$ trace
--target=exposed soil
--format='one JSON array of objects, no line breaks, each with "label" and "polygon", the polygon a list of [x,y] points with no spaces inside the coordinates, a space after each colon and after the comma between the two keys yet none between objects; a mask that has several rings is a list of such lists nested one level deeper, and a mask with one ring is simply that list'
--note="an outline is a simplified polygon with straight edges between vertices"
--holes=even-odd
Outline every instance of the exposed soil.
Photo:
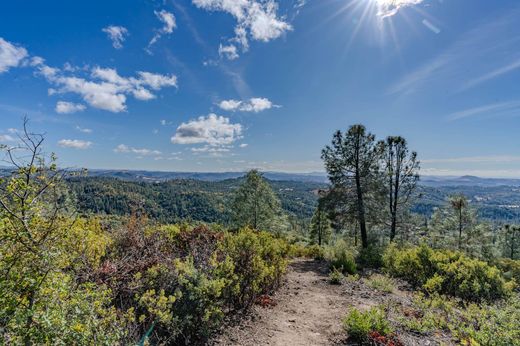
[{"label": "exposed soil", "polygon": [[[410,305],[412,294],[405,289],[397,289],[392,293],[385,293],[377,291],[367,286],[363,280],[347,281],[340,285],[331,285],[328,281],[328,271],[327,264],[323,262],[305,259],[297,259],[291,263],[283,285],[271,298],[276,305],[268,307],[255,306],[249,314],[240,319],[240,323],[235,325],[224,328],[222,334],[213,339],[210,344],[215,345],[273,345],[277,346],[338,345],[348,345],[347,336],[342,326],[342,320],[352,307],[364,310],[379,304],[396,304],[404,308]],[[398,332],[399,337],[405,345],[427,345],[450,344],[449,339],[442,336],[429,336]]]}]

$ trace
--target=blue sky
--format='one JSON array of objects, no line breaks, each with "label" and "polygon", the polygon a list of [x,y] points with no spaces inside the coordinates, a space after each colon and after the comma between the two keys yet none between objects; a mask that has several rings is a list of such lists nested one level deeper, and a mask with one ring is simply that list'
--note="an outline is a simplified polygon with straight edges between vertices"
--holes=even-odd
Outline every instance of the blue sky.
[{"label": "blue sky", "polygon": [[380,139],[392,134],[404,136],[422,161],[423,175],[472,175],[520,178],[520,4],[514,0],[296,0],[38,1],[2,1],[0,11],[0,143],[13,144],[23,115],[29,116],[32,129],[46,133],[47,150],[56,152],[63,166],[74,167],[160,170],[175,171],[231,171],[259,168],[266,170],[298,172],[323,171],[319,152],[329,142],[334,131],[361,122]]}]

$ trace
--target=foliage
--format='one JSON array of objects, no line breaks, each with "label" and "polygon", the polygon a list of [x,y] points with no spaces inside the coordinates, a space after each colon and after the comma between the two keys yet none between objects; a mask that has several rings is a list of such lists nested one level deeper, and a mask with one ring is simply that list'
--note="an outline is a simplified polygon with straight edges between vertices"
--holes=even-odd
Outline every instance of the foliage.
[{"label": "foliage", "polygon": [[343,323],[345,329],[351,339],[360,343],[368,341],[371,332],[376,332],[383,336],[390,335],[393,331],[387,319],[385,311],[378,307],[374,307],[364,312],[362,312],[357,309],[352,309],[348,314],[344,320]]},{"label": "foliage", "polygon": [[447,297],[435,294],[429,297],[418,294],[414,300],[412,308],[397,312],[399,321],[404,328],[411,331],[421,333],[432,333],[439,330],[449,331],[455,341],[463,345],[495,345],[499,346],[520,345],[520,330],[517,325],[520,318],[520,301],[517,295],[506,301],[502,301],[492,305],[470,303],[461,305],[456,301]]},{"label": "foliage", "polygon": [[420,167],[416,152],[409,152],[407,142],[403,137],[397,136],[388,136],[385,141],[378,142],[379,151],[381,151],[382,159],[381,169],[383,173],[382,182],[385,192],[385,205],[388,206],[388,213],[390,220],[390,240],[392,241],[396,237],[398,225],[409,208],[419,180],[419,176],[418,172]]},{"label": "foliage", "polygon": [[502,271],[505,278],[509,280],[514,280],[516,283],[516,290],[520,289],[520,260],[513,260],[506,258],[496,261],[496,266]]},{"label": "foliage", "polygon": [[290,247],[285,241],[275,238],[269,233],[244,229],[234,233],[225,232],[204,227],[172,226],[149,227],[139,218],[134,218],[119,232],[109,256],[98,272],[98,281],[105,282],[112,288],[115,297],[114,302],[119,311],[134,311],[134,317],[126,343],[136,342],[153,325],[153,332],[149,339],[155,343],[179,343],[201,344],[219,326],[227,312],[247,308],[260,296],[276,288],[286,267]]},{"label": "foliage", "polygon": [[383,267],[383,258],[384,248],[372,245],[366,248],[362,248],[359,252],[356,258],[357,263],[361,265],[362,267],[373,268],[377,269]]},{"label": "foliage", "polygon": [[289,246],[285,241],[275,238],[267,232],[257,232],[250,229],[244,229],[235,234],[229,234],[224,239],[221,249],[230,259],[235,265],[233,274],[231,284],[227,293],[229,302],[230,300],[236,308],[244,308],[250,306],[260,294],[270,292],[278,286],[287,266],[287,257],[289,253]]},{"label": "foliage", "polygon": [[245,180],[239,187],[234,194],[233,200],[231,204],[232,217],[232,221],[235,226],[239,228],[244,227],[250,227],[257,230],[271,231],[277,234],[281,234],[286,230],[288,225],[286,215],[282,212],[280,200],[276,195],[269,184],[258,171],[252,170],[246,174]]},{"label": "foliage", "polygon": [[342,240],[338,240],[334,245],[326,248],[325,253],[325,258],[329,263],[331,268],[339,269],[342,273],[355,274],[357,271],[357,267],[352,249],[348,247],[346,243]]},{"label": "foliage", "polygon": [[330,240],[332,231],[331,227],[331,223],[325,211],[324,210],[323,206],[319,205],[318,206],[315,211],[311,220],[310,227],[310,238],[312,243],[321,246],[328,243]]},{"label": "foliage", "polygon": [[506,282],[497,268],[483,261],[470,258],[461,253],[448,250],[434,250],[424,245],[411,248],[399,248],[392,244],[387,249],[383,257],[385,269],[391,275],[405,279],[413,285],[421,288],[430,293],[443,293],[471,301],[492,300],[505,297],[511,292],[512,284]]},{"label": "foliage", "polygon": [[[363,248],[368,246],[368,237],[366,221],[366,217],[369,210],[369,198],[374,192],[374,182],[378,179],[379,171],[378,165],[379,161],[379,152],[376,147],[375,136],[368,132],[363,125],[352,125],[344,135],[340,130],[334,133],[331,145],[326,146],[322,151],[322,156],[332,187],[330,196],[334,196],[333,200],[327,203],[332,209],[336,215],[346,215],[352,219],[356,219],[359,226]],[[335,211],[339,207],[341,212]]]},{"label": "foliage", "polygon": [[340,285],[344,277],[341,271],[335,268],[333,268],[329,274],[329,282],[334,285]]},{"label": "foliage", "polygon": [[365,283],[369,286],[379,291],[389,293],[393,292],[395,289],[395,284],[394,280],[384,275],[378,274],[374,274],[366,279],[365,278]]}]

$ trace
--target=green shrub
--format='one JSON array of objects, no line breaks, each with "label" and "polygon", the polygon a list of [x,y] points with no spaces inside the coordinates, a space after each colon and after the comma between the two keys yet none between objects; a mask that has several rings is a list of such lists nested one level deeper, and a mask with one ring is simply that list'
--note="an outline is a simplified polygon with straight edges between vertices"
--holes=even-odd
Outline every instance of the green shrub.
[{"label": "green shrub", "polygon": [[432,333],[436,331],[449,331],[453,339],[464,345],[479,345],[516,346],[520,345],[520,329],[517,324],[520,319],[520,301],[517,295],[506,301],[502,301],[496,304],[477,304],[473,303],[463,304],[447,297],[436,294],[426,297],[418,293],[414,299],[412,308],[407,308],[403,311],[397,311],[398,315],[397,319],[404,329],[420,333]]},{"label": "green shrub", "polygon": [[401,249],[394,245],[390,245],[386,250],[383,256],[384,268],[391,275],[403,278],[416,287],[420,287],[430,293],[435,293],[447,294],[471,301],[492,300],[506,297],[511,291],[512,284],[506,282],[497,268],[483,261],[470,258],[461,253],[447,250],[433,250],[424,245],[417,247]]},{"label": "green shrub", "polygon": [[305,257],[310,258],[317,259],[315,260],[320,260],[324,259],[324,249],[323,247],[316,244],[308,246],[305,249]]},{"label": "green shrub", "polygon": [[343,273],[354,274],[357,272],[357,267],[354,256],[352,251],[343,240],[339,240],[332,246],[326,248],[325,254],[325,258],[329,263],[331,269],[335,268],[339,270]]},{"label": "green shrub", "polygon": [[250,306],[259,295],[270,292],[278,286],[287,266],[287,258],[289,251],[289,247],[287,243],[280,239],[273,237],[270,233],[254,231],[250,229],[244,229],[236,233],[228,233],[224,239],[221,247],[221,251],[228,256],[234,264],[234,271],[231,285],[227,291],[227,295],[233,306],[237,308],[244,308]]},{"label": "green shrub", "polygon": [[352,309],[343,321],[344,328],[348,334],[349,338],[360,343],[368,341],[369,334],[372,332],[376,332],[383,336],[391,334],[393,331],[388,321],[387,320],[385,312],[381,308],[375,307],[361,313],[358,309]]},{"label": "green shrub", "polygon": [[370,278],[365,279],[365,283],[369,286],[379,291],[390,293],[394,291],[395,287],[395,283],[394,280],[384,275],[378,274],[374,274],[369,277]]},{"label": "green shrub", "polygon": [[339,285],[341,284],[344,277],[341,271],[335,268],[333,268],[333,269],[329,274],[329,282],[334,285]]},{"label": "green shrub", "polygon": [[370,246],[367,248],[361,249],[356,259],[359,264],[363,267],[370,268],[381,268],[383,265],[383,258],[384,248],[376,246]]},{"label": "green shrub", "polygon": [[520,288],[520,260],[504,259],[499,259],[496,264],[499,269],[504,273],[504,277],[507,279],[515,281],[517,285],[516,288]]}]

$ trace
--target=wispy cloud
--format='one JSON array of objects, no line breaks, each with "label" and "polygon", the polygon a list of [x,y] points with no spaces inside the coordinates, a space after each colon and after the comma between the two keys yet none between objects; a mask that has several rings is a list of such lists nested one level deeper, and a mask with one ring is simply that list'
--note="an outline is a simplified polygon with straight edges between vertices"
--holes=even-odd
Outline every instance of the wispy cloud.
[{"label": "wispy cloud", "polygon": [[[448,87],[454,93],[463,91],[512,72],[520,68],[520,53],[518,53],[517,45],[520,40],[520,28],[517,23],[520,18],[520,9],[517,8],[497,18],[489,20],[460,36],[448,49],[421,65],[417,66],[388,88],[388,94],[408,94],[422,88],[431,88],[439,84],[444,88]],[[471,60],[471,69],[461,67],[467,65]],[[422,23],[428,27],[428,23]]]},{"label": "wispy cloud", "polygon": [[162,151],[145,148],[136,148],[123,144],[121,144],[114,148],[114,152],[117,153],[130,153],[135,154],[141,156],[157,156],[162,155]]},{"label": "wispy cloud", "polygon": [[92,133],[94,131],[91,129],[87,128],[83,128],[79,126],[76,126],[76,130],[83,133],[88,134]]},{"label": "wispy cloud", "polygon": [[421,160],[421,163],[429,164],[436,163],[503,163],[520,162],[520,156],[508,155],[496,155],[494,156],[478,156],[462,157],[446,158],[424,159]]},{"label": "wispy cloud", "polygon": [[153,45],[164,35],[168,35],[172,34],[177,27],[176,19],[173,13],[169,12],[165,10],[159,11],[154,11],[154,13],[159,20],[163,23],[163,28],[159,29],[150,41],[148,45],[148,49],[146,51],[149,53],[151,53],[149,49]]},{"label": "wispy cloud", "polygon": [[520,58],[511,63],[496,69],[479,77],[469,80],[458,90],[462,91],[476,86],[487,81],[491,80],[508,73],[520,68]]},{"label": "wispy cloud", "polygon": [[458,111],[450,114],[448,117],[449,120],[457,120],[478,115],[486,114],[490,114],[499,115],[505,112],[520,111],[520,101],[509,101],[507,102],[503,102],[490,104]]},{"label": "wispy cloud", "polygon": [[112,44],[115,49],[119,49],[123,48],[123,42],[125,41],[127,34],[128,36],[128,31],[125,27],[119,26],[110,25],[102,29],[103,32],[107,34],[107,36],[112,42]]}]

